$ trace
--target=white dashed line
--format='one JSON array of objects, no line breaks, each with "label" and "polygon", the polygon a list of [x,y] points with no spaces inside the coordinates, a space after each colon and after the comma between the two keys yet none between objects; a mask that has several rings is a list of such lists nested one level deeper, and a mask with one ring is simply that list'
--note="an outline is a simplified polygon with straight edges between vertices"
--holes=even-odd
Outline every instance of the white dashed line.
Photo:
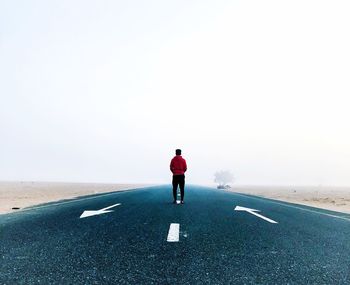
[{"label": "white dashed line", "polygon": [[179,234],[180,224],[176,223],[171,223],[169,229],[167,240],[167,242],[179,242]]}]

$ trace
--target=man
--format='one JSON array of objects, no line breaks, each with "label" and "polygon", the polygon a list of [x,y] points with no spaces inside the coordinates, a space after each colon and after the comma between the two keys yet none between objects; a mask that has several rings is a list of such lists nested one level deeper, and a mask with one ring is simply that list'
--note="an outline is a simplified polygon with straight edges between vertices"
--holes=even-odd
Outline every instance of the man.
[{"label": "man", "polygon": [[171,161],[170,165],[170,169],[173,174],[173,178],[172,182],[173,188],[173,196],[174,200],[173,203],[176,203],[177,188],[180,187],[181,195],[181,204],[184,204],[184,193],[185,181],[185,177],[184,173],[186,172],[187,168],[186,160],[181,156],[181,149],[176,149],[176,155]]}]

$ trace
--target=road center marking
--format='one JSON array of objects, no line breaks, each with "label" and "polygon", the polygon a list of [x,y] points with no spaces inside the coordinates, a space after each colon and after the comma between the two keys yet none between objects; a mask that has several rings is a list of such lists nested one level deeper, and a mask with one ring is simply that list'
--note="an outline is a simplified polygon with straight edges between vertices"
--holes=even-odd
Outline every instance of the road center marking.
[{"label": "road center marking", "polygon": [[167,242],[179,242],[179,234],[180,224],[176,223],[171,223],[169,229],[167,240]]}]

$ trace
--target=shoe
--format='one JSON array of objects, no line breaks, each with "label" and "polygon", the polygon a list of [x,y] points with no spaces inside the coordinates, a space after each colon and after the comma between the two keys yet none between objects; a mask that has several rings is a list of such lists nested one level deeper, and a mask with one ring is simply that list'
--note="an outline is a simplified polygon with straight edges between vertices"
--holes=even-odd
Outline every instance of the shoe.
[{"label": "shoe", "polygon": [[181,201],[181,204],[184,204],[184,201]]}]

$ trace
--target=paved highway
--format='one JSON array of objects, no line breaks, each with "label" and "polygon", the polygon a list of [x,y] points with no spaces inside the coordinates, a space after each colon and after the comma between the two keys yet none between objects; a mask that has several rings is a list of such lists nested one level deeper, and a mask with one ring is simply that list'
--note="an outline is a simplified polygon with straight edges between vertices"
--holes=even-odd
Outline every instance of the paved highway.
[{"label": "paved highway", "polygon": [[171,185],[98,195],[46,205],[0,216],[0,284],[277,284],[350,284],[350,216],[344,214],[291,204],[209,188],[194,186],[187,186],[184,205],[172,204]]}]

